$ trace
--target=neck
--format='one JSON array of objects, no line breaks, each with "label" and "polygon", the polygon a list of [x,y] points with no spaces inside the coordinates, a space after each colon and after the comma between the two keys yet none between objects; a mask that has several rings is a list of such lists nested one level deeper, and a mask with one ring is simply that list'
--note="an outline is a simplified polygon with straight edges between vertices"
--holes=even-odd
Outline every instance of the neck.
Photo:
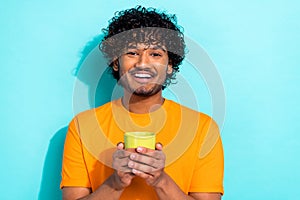
[{"label": "neck", "polygon": [[139,114],[142,114],[152,112],[160,108],[164,101],[164,99],[162,96],[162,91],[158,92],[158,93],[151,96],[146,97],[140,96],[135,95],[126,91],[124,91],[124,95],[122,99],[122,103],[125,108],[131,112]]}]

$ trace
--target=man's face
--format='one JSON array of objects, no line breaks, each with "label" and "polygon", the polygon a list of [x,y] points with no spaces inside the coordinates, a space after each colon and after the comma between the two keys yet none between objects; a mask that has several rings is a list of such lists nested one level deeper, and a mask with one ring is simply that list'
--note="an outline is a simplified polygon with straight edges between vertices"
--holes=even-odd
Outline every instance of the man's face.
[{"label": "man's face", "polygon": [[140,43],[133,46],[129,46],[125,51],[115,63],[113,68],[115,71],[119,71],[120,77],[120,84],[129,92],[139,96],[149,96],[153,95],[157,93],[161,90],[164,83],[167,75],[172,73],[172,67],[169,63],[168,53],[165,47],[161,47],[153,45],[147,45]]}]

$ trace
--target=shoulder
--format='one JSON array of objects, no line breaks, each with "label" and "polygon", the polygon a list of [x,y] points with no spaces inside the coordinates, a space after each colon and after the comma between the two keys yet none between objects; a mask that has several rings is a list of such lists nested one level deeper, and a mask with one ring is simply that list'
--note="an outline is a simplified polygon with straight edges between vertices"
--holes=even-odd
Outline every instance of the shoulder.
[{"label": "shoulder", "polygon": [[93,124],[93,127],[97,126],[99,121],[102,121],[109,117],[111,112],[111,109],[113,101],[112,101],[98,107],[83,111],[75,115],[69,124],[69,127],[78,129],[76,130],[80,130],[80,127],[86,127],[91,126],[91,128]]},{"label": "shoulder", "polygon": [[180,120],[182,124],[183,123],[187,123],[189,127],[192,123],[193,124],[198,127],[198,130],[206,131],[210,129],[213,129],[218,130],[218,126],[214,119],[210,116],[202,112],[193,109],[181,104],[171,100],[166,99],[166,103],[165,108],[168,113],[168,117],[175,118],[173,119],[177,121]]},{"label": "shoulder", "polygon": [[96,108],[94,108],[87,110],[81,112],[75,115],[74,119],[83,119],[92,117],[99,116],[100,113],[106,113],[111,110],[111,106],[114,101],[113,101],[106,103]]},{"label": "shoulder", "polygon": [[202,121],[207,121],[214,120],[210,116],[204,113],[191,108],[176,102],[172,100],[167,99],[165,100],[166,106],[167,111],[174,111],[188,114],[189,115],[197,116],[201,118]]},{"label": "shoulder", "polygon": [[109,118],[111,112],[108,110],[111,110],[111,106],[112,102],[109,102],[105,104],[96,108],[86,110],[77,114],[71,121],[69,125],[69,129],[76,133],[81,134],[91,132],[99,129],[99,122],[101,122],[106,119]]}]

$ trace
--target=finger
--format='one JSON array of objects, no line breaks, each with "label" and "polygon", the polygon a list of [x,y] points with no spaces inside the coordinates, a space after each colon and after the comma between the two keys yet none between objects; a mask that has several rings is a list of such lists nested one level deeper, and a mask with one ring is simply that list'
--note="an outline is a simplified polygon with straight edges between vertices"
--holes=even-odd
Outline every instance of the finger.
[{"label": "finger", "polygon": [[145,173],[150,174],[151,174],[161,169],[163,168],[158,166],[160,165],[158,164],[148,165],[144,163],[135,162],[133,161],[129,161],[128,163],[128,167]]},{"label": "finger", "polygon": [[[150,149],[143,147],[138,147],[137,149],[137,153],[133,153],[130,155],[130,159],[133,160],[150,165],[157,160],[158,160],[164,163],[165,161],[165,154],[160,150],[156,150]],[[155,165],[155,166],[160,168],[162,166],[160,165]],[[148,158],[149,158],[156,159],[154,160],[148,160]]]},{"label": "finger", "polygon": [[128,167],[128,163],[129,161],[128,157],[123,159],[118,159],[114,160],[112,166],[115,170],[125,172],[131,172],[131,168]]},{"label": "finger", "polygon": [[144,179],[148,185],[152,185],[152,186],[158,183],[159,179],[160,179],[161,173],[155,174],[148,174],[138,170],[134,169],[132,170],[132,174],[133,174],[140,177]]},{"label": "finger", "polygon": [[141,171],[136,169],[132,169],[132,174],[136,175],[144,179],[154,178],[153,177],[153,175],[146,173],[145,173]]},{"label": "finger", "polygon": [[127,166],[123,166],[125,167],[120,167],[119,169],[115,169],[120,172],[127,173],[131,174],[132,170],[132,169]]},{"label": "finger", "polygon": [[122,150],[120,149],[124,149],[125,146],[123,142],[119,142],[117,145],[117,149]]},{"label": "finger", "polygon": [[150,149],[145,147],[138,147],[136,148],[136,152],[138,152],[138,153],[147,155],[147,154],[156,151],[154,149]]},{"label": "finger", "polygon": [[163,146],[159,141],[157,144],[156,142],[155,149],[161,151],[162,151]]},{"label": "finger", "polygon": [[118,164],[120,163],[113,163],[112,167],[117,171],[118,171],[126,173],[126,172],[129,173],[130,173],[132,169],[127,166],[129,165],[123,165],[125,166]]},{"label": "finger", "polygon": [[[151,157],[158,160],[165,160],[165,156],[164,152],[160,150],[156,150],[144,148],[143,147],[138,147],[136,152],[138,153],[133,153],[129,156],[131,156],[131,159],[139,158],[140,156]],[[139,149],[141,148],[141,150]]]},{"label": "finger", "polygon": [[144,147],[137,147],[136,150],[136,152],[144,154],[148,152],[148,149]]},{"label": "finger", "polygon": [[158,166],[158,164],[156,164],[160,161],[155,158],[153,158],[151,157],[138,154],[131,154],[129,157],[131,161],[137,162],[143,164],[148,165],[152,167],[157,168]]},{"label": "finger", "polygon": [[135,160],[131,160],[128,162],[128,166],[131,168],[139,169],[145,172],[150,173],[154,171],[160,170],[161,169],[165,167],[165,163],[164,160],[158,160],[151,158],[141,158],[143,159]]},{"label": "finger", "polygon": [[132,173],[132,169],[129,169],[131,170],[127,172],[121,171],[116,171],[118,176],[121,178],[122,177],[126,177],[124,178],[128,177],[126,178],[133,177],[136,175]]},{"label": "finger", "polygon": [[113,155],[113,160],[119,159],[128,158],[130,154],[131,153],[124,150],[117,150]]},{"label": "finger", "polygon": [[125,167],[129,166],[128,165],[129,160],[130,161],[128,157],[127,157],[120,159],[116,159],[114,163],[115,163],[116,166]]},{"label": "finger", "polygon": [[159,150],[152,150],[147,153],[132,153],[130,156],[132,157],[130,158],[135,160],[136,158],[139,159],[140,157],[140,156],[153,158],[157,160],[165,160],[165,155],[163,151]]}]

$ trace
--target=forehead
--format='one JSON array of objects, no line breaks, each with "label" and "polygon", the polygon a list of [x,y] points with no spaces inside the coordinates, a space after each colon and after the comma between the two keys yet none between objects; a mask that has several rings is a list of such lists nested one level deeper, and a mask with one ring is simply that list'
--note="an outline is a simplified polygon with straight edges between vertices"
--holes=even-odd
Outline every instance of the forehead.
[{"label": "forehead", "polygon": [[129,43],[126,48],[129,49],[142,49],[146,50],[147,49],[160,50],[167,51],[167,48],[164,46],[166,45],[158,44],[153,43],[155,44],[139,43]]}]

